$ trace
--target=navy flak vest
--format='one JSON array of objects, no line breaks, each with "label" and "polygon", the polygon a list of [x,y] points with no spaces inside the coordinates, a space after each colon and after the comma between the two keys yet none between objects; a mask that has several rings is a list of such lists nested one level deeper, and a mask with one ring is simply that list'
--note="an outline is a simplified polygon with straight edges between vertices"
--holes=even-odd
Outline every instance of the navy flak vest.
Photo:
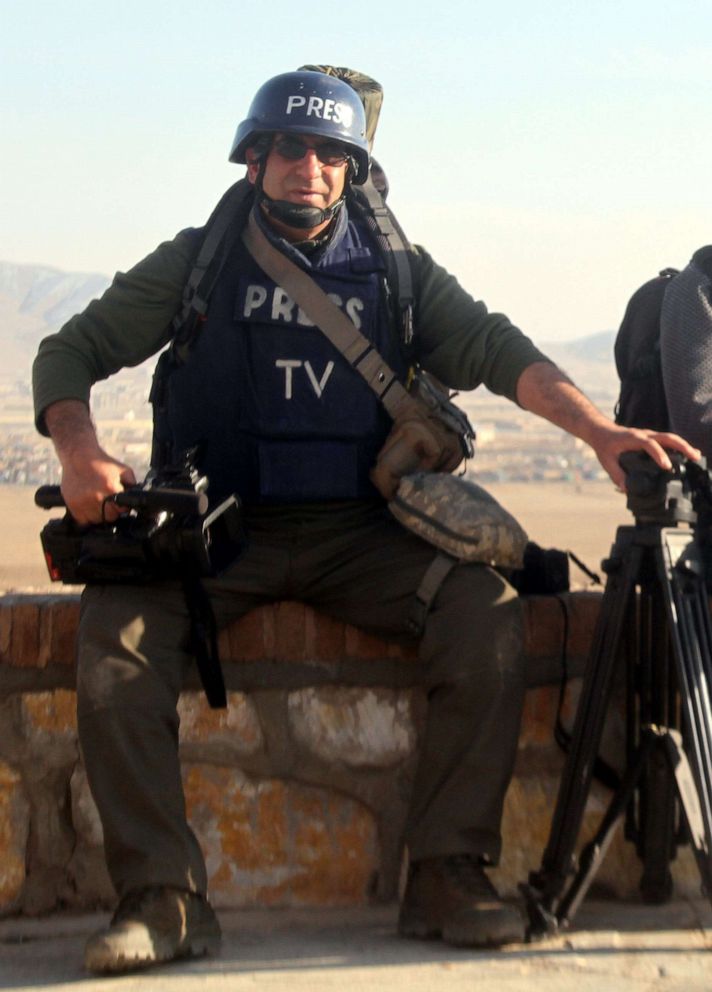
[{"label": "navy flak vest", "polygon": [[[226,261],[211,297],[207,319],[184,364],[173,367],[166,381],[162,412],[155,411],[157,435],[169,441],[173,459],[197,445],[197,466],[208,478],[211,503],[235,492],[245,504],[377,498],[378,494],[369,479],[369,472],[392,424],[376,395],[287,294],[264,274],[238,240],[238,246]],[[407,368],[383,292],[385,265],[364,224],[343,215],[332,241],[312,262],[282,239],[276,242],[331,297],[403,380]]]}]

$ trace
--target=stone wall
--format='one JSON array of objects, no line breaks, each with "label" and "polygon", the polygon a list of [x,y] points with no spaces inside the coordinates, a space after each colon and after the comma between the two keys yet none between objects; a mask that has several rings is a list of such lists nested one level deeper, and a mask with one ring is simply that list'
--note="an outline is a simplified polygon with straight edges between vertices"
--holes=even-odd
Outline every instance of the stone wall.
[{"label": "stone wall", "polygon": [[[384,641],[327,618],[302,605],[287,601],[256,610],[221,635],[220,647],[229,693],[228,710],[210,710],[195,682],[188,685],[180,701],[181,747],[188,814],[207,857],[212,899],[217,906],[351,905],[396,897],[402,875],[402,833],[425,707],[423,692],[417,688],[418,663],[412,648]],[[6,595],[0,605],[0,913],[41,913],[65,906],[87,908],[112,903],[114,896],[103,864],[101,827],[87,784],[76,739],[74,645],[78,613],[77,597]],[[505,804],[503,861],[492,874],[503,892],[514,895],[520,882],[540,864],[564,758],[553,737],[563,655],[571,676],[563,716],[570,723],[601,595],[575,592],[558,598],[536,597],[521,600],[525,616],[528,689],[516,771]],[[617,839],[596,879],[597,888],[622,896],[635,896],[641,868],[631,846]],[[673,866],[678,890],[697,895],[699,884],[694,864],[685,849]],[[612,708],[604,744],[609,759],[621,764],[622,717]],[[587,830],[607,805],[608,794],[594,786],[589,802]]]}]

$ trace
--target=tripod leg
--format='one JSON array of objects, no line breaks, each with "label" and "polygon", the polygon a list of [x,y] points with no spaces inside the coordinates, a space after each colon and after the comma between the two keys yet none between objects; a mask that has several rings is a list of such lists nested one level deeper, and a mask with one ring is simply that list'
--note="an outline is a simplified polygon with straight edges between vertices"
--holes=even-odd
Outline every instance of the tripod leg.
[{"label": "tripod leg", "polygon": [[673,883],[670,862],[674,854],[675,820],[675,783],[661,747],[651,748],[648,761],[642,775],[639,789],[640,839],[638,848],[643,867],[639,888],[644,902],[651,904],[661,904],[670,900],[673,890]]},{"label": "tripod leg", "polygon": [[634,542],[635,528],[623,527],[618,530],[609,565],[609,576],[587,666],[574,728],[571,748],[561,780],[549,838],[544,854],[541,868],[530,875],[529,884],[521,886],[527,905],[531,922],[530,935],[538,934],[556,929],[557,909],[564,889],[573,869],[575,848],[591,783],[594,762],[599,750],[604,721],[611,690],[613,673],[619,656],[623,632],[628,622],[634,592],[644,549]]},{"label": "tripod leg", "polygon": [[641,743],[595,835],[582,851],[580,858],[580,868],[560,904],[557,917],[561,927],[570,923],[584,898],[609,847],[616,829],[624,814],[636,786],[649,763],[655,759],[666,764],[680,800],[693,849],[706,893],[712,893],[712,867],[706,841],[704,820],[693,776],[682,743],[682,736],[678,731],[667,728],[649,727],[643,731]]},{"label": "tripod leg", "polygon": [[691,537],[673,530],[664,530],[661,535],[660,565],[669,589],[668,609],[671,620],[671,636],[679,687],[685,747],[682,751],[680,735],[669,732],[668,750],[698,867],[708,896],[712,900],[712,767],[712,710],[710,704],[712,663],[710,653],[712,642],[712,627],[699,550]]},{"label": "tripod leg", "polygon": [[[710,661],[712,657],[712,633],[708,601],[702,586],[695,583],[695,596],[684,603],[686,610],[686,626],[692,628],[697,634],[691,663],[688,667],[690,684],[693,690],[690,717],[694,715],[696,722],[696,730],[699,741],[699,757],[695,771],[700,780],[699,787],[704,790],[703,801],[703,808],[706,818],[708,843],[712,845],[712,708],[711,704],[712,688],[711,668]],[[682,711],[686,715],[686,707]]]},{"label": "tripod leg", "polygon": [[682,745],[682,738],[679,732],[670,730],[663,735],[666,751],[666,755],[673,773],[685,818],[691,843],[701,877],[703,888],[707,896],[712,900],[712,863],[710,856],[703,813],[693,775],[685,752]]},{"label": "tripod leg", "polygon": [[[626,836],[636,841],[636,849],[643,866],[639,889],[645,902],[655,904],[666,902],[672,896],[673,884],[670,863],[674,856],[678,808],[675,782],[663,748],[658,746],[652,748],[638,784],[637,799],[629,808],[629,827]],[[629,725],[637,741],[650,725],[675,726],[677,693],[673,689],[674,678],[664,592],[655,569],[650,569],[640,590],[641,643],[633,695],[637,708]]]},{"label": "tripod leg", "polygon": [[674,784],[682,806],[691,842],[706,893],[712,893],[712,866],[708,854],[703,817],[695,784],[679,732],[668,728],[649,727],[644,729],[640,746],[609,806],[596,834],[583,850],[580,857],[580,868],[560,904],[557,915],[560,925],[565,926],[573,919],[604,858],[637,784],[651,761],[664,762]]},{"label": "tripod leg", "polygon": [[575,915],[603,860],[613,838],[616,828],[622,820],[653,749],[654,736],[649,732],[645,732],[639,747],[635,753],[594,837],[582,850],[579,861],[580,867],[561,901],[557,914],[558,920],[561,926],[568,925]]}]

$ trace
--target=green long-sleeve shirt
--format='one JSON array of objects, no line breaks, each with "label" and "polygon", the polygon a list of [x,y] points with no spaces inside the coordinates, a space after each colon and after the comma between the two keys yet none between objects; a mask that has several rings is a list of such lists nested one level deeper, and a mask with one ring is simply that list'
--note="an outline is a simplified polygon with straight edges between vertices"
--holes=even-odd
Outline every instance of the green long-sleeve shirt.
[{"label": "green long-sleeve shirt", "polygon": [[[126,273],[119,273],[100,299],[92,301],[85,311],[71,318],[58,332],[42,340],[32,369],[36,423],[42,433],[47,434],[43,413],[49,405],[59,400],[76,399],[88,404],[92,385],[125,367],[136,366],[163,348],[171,338],[171,321],[181,305],[183,288],[191,270],[200,241],[199,231],[189,228],[163,244]],[[496,393],[516,401],[516,385],[522,371],[534,362],[548,359],[503,315],[489,312],[484,304],[473,299],[426,251],[419,247],[413,253],[417,353],[422,366],[453,389],[469,390],[483,384]]]}]

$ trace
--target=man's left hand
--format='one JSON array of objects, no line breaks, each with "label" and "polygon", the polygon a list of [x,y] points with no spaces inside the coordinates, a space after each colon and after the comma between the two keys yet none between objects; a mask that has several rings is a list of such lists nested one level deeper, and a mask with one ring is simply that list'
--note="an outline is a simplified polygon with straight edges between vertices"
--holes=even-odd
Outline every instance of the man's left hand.
[{"label": "man's left hand", "polygon": [[701,452],[676,434],[665,432],[658,432],[645,429],[623,427],[606,421],[595,428],[589,441],[601,464],[619,489],[625,492],[625,474],[619,463],[619,458],[624,452],[641,450],[647,453],[661,469],[670,470],[672,466],[666,450],[677,451],[686,457],[696,461],[701,457]]}]

